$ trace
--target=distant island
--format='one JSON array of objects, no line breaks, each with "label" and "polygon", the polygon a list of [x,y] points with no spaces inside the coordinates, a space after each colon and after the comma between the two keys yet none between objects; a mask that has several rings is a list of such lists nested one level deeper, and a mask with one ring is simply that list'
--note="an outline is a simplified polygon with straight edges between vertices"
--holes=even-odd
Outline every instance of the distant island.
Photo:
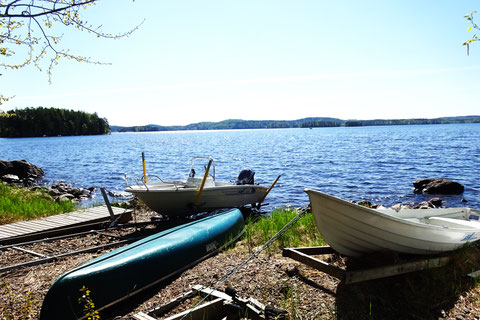
[{"label": "distant island", "polygon": [[284,128],[304,128],[327,127],[347,127],[370,126],[403,125],[445,124],[464,123],[480,123],[480,116],[461,116],[457,117],[445,117],[430,119],[419,118],[413,119],[386,119],[364,120],[344,120],[336,118],[316,117],[305,118],[296,120],[249,120],[231,119],[218,122],[202,122],[181,126],[163,126],[152,124],[141,126],[133,126],[129,127],[119,126],[110,126],[111,132],[140,132],[163,131],[203,130],[241,129],[261,129]]},{"label": "distant island", "polygon": [[0,137],[12,138],[23,137],[63,136],[90,135],[100,135],[110,133],[109,125],[107,120],[99,117],[96,113],[91,114],[80,111],[69,110],[65,109],[37,107],[39,108],[28,108],[8,111],[7,114],[13,114],[13,116],[5,117],[0,116]]}]

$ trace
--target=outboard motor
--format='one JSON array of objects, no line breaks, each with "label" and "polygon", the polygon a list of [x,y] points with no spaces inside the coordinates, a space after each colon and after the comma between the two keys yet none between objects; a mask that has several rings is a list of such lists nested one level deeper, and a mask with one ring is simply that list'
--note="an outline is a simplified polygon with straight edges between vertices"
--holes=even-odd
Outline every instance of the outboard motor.
[{"label": "outboard motor", "polygon": [[255,173],[253,170],[247,169],[243,169],[240,173],[236,181],[236,184],[239,185],[254,184],[254,177]]}]

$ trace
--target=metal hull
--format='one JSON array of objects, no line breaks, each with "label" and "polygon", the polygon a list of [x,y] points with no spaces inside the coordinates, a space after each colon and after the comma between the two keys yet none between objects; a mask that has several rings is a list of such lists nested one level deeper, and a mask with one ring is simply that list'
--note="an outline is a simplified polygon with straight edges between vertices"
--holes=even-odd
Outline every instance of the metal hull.
[{"label": "metal hull", "polygon": [[155,185],[148,188],[144,186],[130,186],[125,191],[132,193],[142,200],[148,207],[157,212],[170,217],[176,217],[190,215],[199,212],[204,212],[224,208],[236,208],[260,202],[267,191],[266,186],[256,185],[239,185],[225,184],[225,185],[206,187],[203,190],[199,203],[197,207],[193,206],[198,193],[198,188],[172,187],[155,187]]},{"label": "metal hull", "polygon": [[217,252],[219,248],[233,239],[240,234],[244,227],[244,221],[241,213],[237,208],[227,212],[218,214],[161,232],[101,256],[59,277],[48,291],[41,309],[40,319],[81,319],[83,315],[83,306],[78,303],[81,294],[79,290],[85,285],[91,292],[90,296],[95,304],[95,310],[100,310],[113,305],[145,289],[152,286],[174,274],[182,271],[205,258]]},{"label": "metal hull", "polygon": [[398,213],[393,210],[375,210],[354,204],[318,191],[307,189],[316,224],[324,240],[336,251],[347,256],[357,256],[380,251],[393,251],[414,254],[435,254],[455,250],[469,242],[477,241],[480,237],[480,222],[478,222],[480,211],[467,208],[433,209],[415,210],[402,210]]}]

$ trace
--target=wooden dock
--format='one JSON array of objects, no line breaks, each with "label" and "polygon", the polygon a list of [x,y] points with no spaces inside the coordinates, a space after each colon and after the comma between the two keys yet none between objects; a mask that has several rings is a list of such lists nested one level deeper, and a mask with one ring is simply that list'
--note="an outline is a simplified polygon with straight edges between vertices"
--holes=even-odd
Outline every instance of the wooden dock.
[{"label": "wooden dock", "polygon": [[[4,245],[33,240],[65,234],[98,228],[103,224],[112,220],[112,217],[107,206],[100,206],[82,210],[25,221],[18,222],[4,225],[0,225],[0,245]],[[115,219],[122,215],[127,216],[131,215],[131,210],[115,207],[111,207],[113,214],[113,219]]]}]

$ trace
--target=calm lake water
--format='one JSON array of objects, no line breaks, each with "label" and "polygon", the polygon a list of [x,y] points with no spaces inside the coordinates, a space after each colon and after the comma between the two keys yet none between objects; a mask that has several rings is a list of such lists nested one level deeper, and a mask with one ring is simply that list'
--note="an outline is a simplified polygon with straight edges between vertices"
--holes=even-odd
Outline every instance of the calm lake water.
[{"label": "calm lake water", "polygon": [[[480,124],[393,126],[375,127],[247,130],[162,132],[146,133],[118,133],[102,136],[56,137],[36,138],[0,139],[0,160],[27,160],[43,168],[46,174],[45,183],[64,180],[80,187],[101,186],[120,193],[126,187],[123,178],[124,172],[136,177],[142,176],[141,152],[145,152],[148,173],[158,175],[164,179],[185,179],[190,167],[190,158],[194,156],[211,156],[215,159],[217,180],[234,180],[242,168],[251,168],[256,172],[255,181],[269,186],[280,173],[280,181],[265,201],[271,205],[266,210],[276,207],[305,205],[309,202],[303,188],[314,188],[348,200],[368,200],[386,205],[428,200],[433,196],[412,194],[413,183],[416,179],[433,177],[451,179],[465,185],[465,193],[460,196],[442,196],[448,207],[465,206],[480,208]],[[102,201],[98,195],[96,201]],[[462,203],[463,198],[469,202]]]}]

